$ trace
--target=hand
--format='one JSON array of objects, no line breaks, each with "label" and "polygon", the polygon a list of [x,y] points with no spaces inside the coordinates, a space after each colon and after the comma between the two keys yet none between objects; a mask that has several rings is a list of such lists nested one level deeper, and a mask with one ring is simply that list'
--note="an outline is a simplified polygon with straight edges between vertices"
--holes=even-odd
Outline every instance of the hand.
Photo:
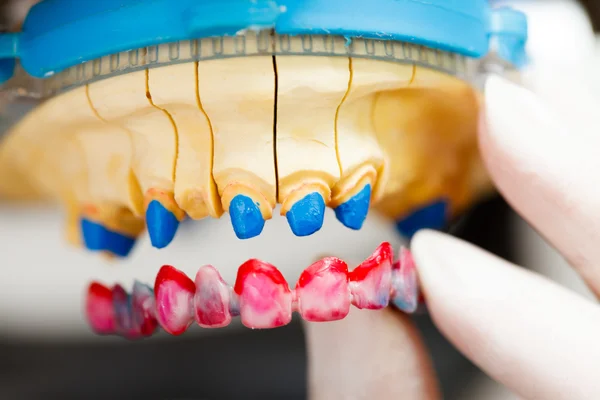
[{"label": "hand", "polygon": [[[523,398],[534,399],[600,399],[600,307],[539,275],[518,267],[450,236],[423,230],[414,237],[411,246],[430,314],[440,331],[466,356],[493,378]],[[528,85],[536,94],[495,77],[489,79],[485,89],[486,103],[480,131],[480,147],[488,169],[500,192],[515,209],[564,255],[596,294],[600,295],[600,102],[591,96],[590,82],[577,83],[574,70],[547,76],[538,75],[528,80]],[[314,399],[431,399],[439,397],[430,362],[416,331],[407,317],[388,309],[378,312],[354,312],[344,321],[320,325],[307,324],[310,394]]]}]

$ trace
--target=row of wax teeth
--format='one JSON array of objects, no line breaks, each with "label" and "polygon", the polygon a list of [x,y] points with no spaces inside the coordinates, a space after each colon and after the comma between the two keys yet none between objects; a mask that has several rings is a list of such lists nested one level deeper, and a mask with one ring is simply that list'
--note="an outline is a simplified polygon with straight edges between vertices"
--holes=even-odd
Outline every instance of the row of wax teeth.
[{"label": "row of wax teeth", "polygon": [[344,261],[330,256],[316,262],[303,271],[294,289],[290,289],[282,274],[274,266],[258,260],[249,260],[240,266],[235,284],[232,288],[226,284],[213,266],[200,267],[194,282],[182,272],[170,266],[163,266],[157,275],[153,296],[151,287],[136,282],[130,297],[119,284],[111,289],[97,283],[91,285],[88,292],[86,311],[88,319],[94,331],[101,334],[115,334],[133,339],[151,335],[159,325],[167,332],[173,335],[181,335],[195,320],[201,327],[210,328],[224,327],[230,324],[232,317],[240,315],[242,323],[247,327],[263,329],[283,326],[291,321],[293,311],[297,311],[306,321],[319,322],[343,319],[349,312],[351,304],[360,309],[376,310],[384,308],[391,302],[404,312],[411,313],[416,310],[419,299],[417,276],[412,256],[408,250],[401,249],[399,261],[393,262],[393,252],[389,243],[382,243],[371,256],[350,273]]}]

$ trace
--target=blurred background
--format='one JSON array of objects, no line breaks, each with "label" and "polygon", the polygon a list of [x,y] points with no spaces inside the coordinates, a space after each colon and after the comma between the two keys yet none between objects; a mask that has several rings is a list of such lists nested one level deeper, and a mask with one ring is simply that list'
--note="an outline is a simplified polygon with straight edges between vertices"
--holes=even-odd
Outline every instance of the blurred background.
[{"label": "blurred background", "polygon": [[[89,280],[97,278],[108,284],[120,282],[131,288],[134,277],[151,284],[161,264],[170,263],[192,276],[200,265],[210,263],[220,269],[227,281],[234,282],[237,266],[250,257],[262,258],[278,266],[290,282],[295,282],[301,270],[313,261],[316,255],[331,253],[357,265],[382,241],[391,239],[396,249],[402,242],[388,222],[373,218],[359,234],[340,227],[332,213],[327,215],[323,230],[311,237],[299,239],[292,235],[283,218],[276,218],[266,225],[264,234],[251,241],[236,241],[227,219],[185,223],[173,244],[167,250],[157,251],[143,238],[132,255],[124,262],[111,263],[67,246],[62,238],[63,216],[51,208],[20,209],[0,205],[0,236],[2,240],[0,279],[0,399],[77,398],[96,399],[186,399],[269,398],[306,399],[306,353],[302,324],[296,320],[290,326],[270,331],[252,331],[235,324],[225,329],[213,331],[193,328],[180,339],[161,335],[133,344],[123,340],[96,336],[89,332],[81,313],[83,292]],[[594,34],[594,27],[600,28],[600,2],[593,0],[579,2],[567,0],[491,1],[511,5],[526,12],[530,19],[529,51],[532,70],[551,69],[558,65],[600,71],[600,37]],[[570,288],[591,297],[582,282],[555,251],[549,246],[498,197],[476,207],[452,229],[453,233],[509,260],[542,273]],[[446,399],[511,399],[515,397],[484,375],[454,350],[437,331],[427,316],[417,316],[416,320],[430,349]],[[18,29],[18,23],[32,1],[0,1],[0,27],[4,30]]]}]

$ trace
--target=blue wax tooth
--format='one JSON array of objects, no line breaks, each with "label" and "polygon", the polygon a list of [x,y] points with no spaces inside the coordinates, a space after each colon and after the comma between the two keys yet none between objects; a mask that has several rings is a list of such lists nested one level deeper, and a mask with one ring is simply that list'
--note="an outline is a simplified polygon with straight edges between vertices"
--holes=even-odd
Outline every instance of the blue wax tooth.
[{"label": "blue wax tooth", "polygon": [[109,240],[109,244],[106,249],[108,251],[117,256],[121,257],[125,257],[129,255],[135,244],[135,239],[117,233],[111,232],[111,236]]},{"label": "blue wax tooth", "polygon": [[83,218],[80,222],[81,226],[81,230],[85,247],[91,251],[101,251],[105,250],[108,245],[107,236],[108,236],[108,232],[106,228],[99,224]]},{"label": "blue wax tooth", "polygon": [[107,229],[107,228],[100,224],[83,218],[81,221],[81,229],[84,242],[87,249],[93,251],[107,251],[119,257],[126,257],[131,251],[135,243],[135,239]]},{"label": "blue wax tooth", "polygon": [[399,232],[404,236],[408,238],[412,238],[416,232],[422,229],[428,229],[441,230],[447,225],[447,216],[449,205],[447,200],[439,200],[415,211],[402,220],[398,221],[396,225]]},{"label": "blue wax tooth", "polygon": [[146,213],[146,223],[151,242],[154,247],[160,249],[164,248],[171,243],[178,229],[180,222],[172,212],[168,210],[157,200],[152,200],[149,204]]},{"label": "blue wax tooth", "polygon": [[395,298],[393,299],[392,300],[393,304],[400,310],[407,313],[414,313],[417,309],[418,305],[416,299],[415,299],[414,303],[413,301],[408,301],[404,299],[400,298]]},{"label": "blue wax tooth", "polygon": [[113,309],[115,313],[115,317],[116,329],[119,334],[126,334],[131,331],[133,324],[133,319],[131,297],[119,284],[112,290],[113,298]]},{"label": "blue wax tooth", "polygon": [[286,214],[286,217],[292,231],[297,236],[308,236],[316,232],[321,229],[324,220],[325,204],[322,194],[314,192],[307,195],[299,201],[294,204]]},{"label": "blue wax tooth", "polygon": [[338,220],[345,226],[354,230],[359,230],[361,229],[369,211],[372,190],[370,184],[367,184],[361,191],[344,203],[335,208],[335,214]]},{"label": "blue wax tooth", "polygon": [[233,228],[236,235],[240,239],[248,239],[258,236],[263,230],[265,222],[261,212],[257,204],[249,197],[242,195],[236,195],[231,201],[229,208],[229,212]]}]

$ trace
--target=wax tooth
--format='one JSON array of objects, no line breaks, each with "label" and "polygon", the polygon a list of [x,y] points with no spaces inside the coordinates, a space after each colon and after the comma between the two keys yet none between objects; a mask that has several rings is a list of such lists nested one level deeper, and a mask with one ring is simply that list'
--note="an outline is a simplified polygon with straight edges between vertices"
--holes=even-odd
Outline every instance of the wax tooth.
[{"label": "wax tooth", "polygon": [[[315,233],[322,227],[325,207],[331,201],[331,189],[340,178],[340,166],[337,159],[335,122],[338,109],[347,92],[350,74],[348,66],[350,59],[342,57],[306,57],[282,56],[276,58],[278,82],[277,103],[276,142],[279,200],[281,204],[281,215],[285,215],[293,233],[298,236],[306,236]],[[300,45],[292,39],[291,46]],[[276,42],[276,46],[281,46],[281,42]]]},{"label": "wax tooth", "polygon": [[99,334],[114,334],[116,331],[116,323],[115,314],[113,306],[113,297],[111,289],[97,282],[93,282],[89,287],[87,293],[85,310],[87,318],[93,330]]},{"label": "wax tooth", "polygon": [[285,325],[291,321],[292,313],[292,294],[286,280],[278,269],[272,265],[258,260],[253,259],[246,262],[240,266],[234,288],[235,293],[239,296],[239,308],[242,323],[247,327],[260,329],[277,327]]},{"label": "wax tooth", "polygon": [[372,191],[371,184],[366,184],[360,191],[345,202],[335,208],[335,214],[337,219],[345,226],[354,230],[359,230],[362,228],[363,224],[366,219],[370,206]]},{"label": "wax tooth", "polygon": [[264,227],[265,221],[260,209],[260,204],[258,204],[250,197],[242,195],[236,195],[231,201],[229,205],[229,212],[232,226],[236,235],[239,239],[249,239],[258,236],[262,231]]},{"label": "wax tooth", "polygon": [[115,328],[117,334],[130,339],[138,338],[139,334],[136,328],[133,319],[133,315],[131,305],[131,299],[129,295],[122,286],[117,284],[112,289],[112,293],[113,307],[115,315]]},{"label": "wax tooth", "polygon": [[200,268],[197,273],[195,278],[196,292],[194,297],[195,317],[196,321],[201,327],[210,328],[217,328],[229,325],[232,317],[229,310],[230,306],[230,291],[228,286],[223,280],[218,272],[213,266],[208,265]]},{"label": "wax tooth", "polygon": [[179,335],[185,332],[193,321],[193,299],[196,288],[194,282],[182,272],[169,265],[165,265],[160,270],[156,278],[154,289],[156,305],[156,318],[163,329],[167,332],[173,335]]},{"label": "wax tooth", "polygon": [[141,337],[153,335],[158,325],[158,323],[155,317],[155,300],[153,291],[150,287],[135,280],[131,296],[131,303],[132,321],[136,332],[138,332]]},{"label": "wax tooth", "polygon": [[135,239],[140,235],[144,227],[144,222],[132,214],[131,210],[123,207],[117,207],[109,205],[88,205],[81,207],[80,222],[80,229],[84,244],[90,250],[97,251],[119,257],[124,257],[128,255],[132,249],[135,243]]},{"label": "wax tooth", "polygon": [[449,205],[447,200],[440,200],[424,206],[414,211],[395,224],[399,232],[404,236],[408,238],[412,238],[416,232],[422,229],[429,229],[440,230],[444,228],[448,221],[448,215]]},{"label": "wax tooth", "polygon": [[[320,230],[323,224],[325,212],[325,202],[322,195],[317,192],[313,192],[306,195],[292,205],[288,212],[285,214],[289,225],[292,231],[295,235],[300,237],[304,236],[308,236]],[[295,195],[299,195],[303,192],[296,192]]]},{"label": "wax tooth", "polygon": [[303,271],[296,285],[296,294],[298,301],[298,311],[305,320],[317,322],[324,321],[333,321],[343,319],[349,313],[350,305],[350,293],[348,283],[348,268],[346,262],[331,256],[316,262]]},{"label": "wax tooth", "polygon": [[398,261],[394,263],[392,270],[392,287],[390,299],[397,308],[407,313],[412,313],[416,312],[419,304],[420,296],[418,285],[417,273],[412,255],[409,250],[402,248],[400,251],[400,257]]},{"label": "wax tooth", "polygon": [[350,288],[352,295],[352,304],[361,309],[369,309],[373,310],[385,308],[389,304],[392,269],[393,252],[390,244],[386,242],[380,245],[370,257],[349,273]]},{"label": "wax tooth", "polygon": [[172,193],[167,192],[154,189],[150,189],[146,195],[147,208],[146,209],[146,222],[149,235],[153,246],[159,249],[166,247],[174,238],[180,223],[184,219],[185,214],[176,204]]},{"label": "wax tooth", "polygon": [[81,222],[81,230],[84,243],[86,248],[91,251],[108,252],[113,255],[120,257],[124,257],[128,256],[135,244],[136,239],[111,230],[99,223],[82,217]]}]

